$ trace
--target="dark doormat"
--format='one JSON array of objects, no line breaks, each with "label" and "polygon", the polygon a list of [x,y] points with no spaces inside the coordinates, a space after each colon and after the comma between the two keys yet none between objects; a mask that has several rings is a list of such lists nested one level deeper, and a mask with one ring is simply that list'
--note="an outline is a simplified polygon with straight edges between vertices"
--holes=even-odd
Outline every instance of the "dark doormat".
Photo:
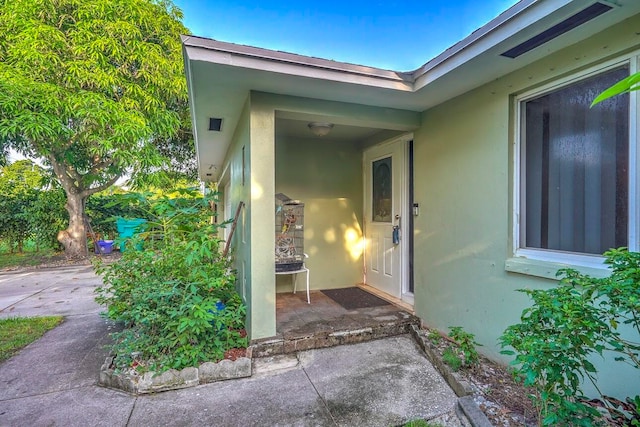
[{"label": "dark doormat", "polygon": [[390,303],[357,287],[351,287],[348,288],[324,290],[320,291],[336,302],[344,308],[348,310],[389,305]]}]

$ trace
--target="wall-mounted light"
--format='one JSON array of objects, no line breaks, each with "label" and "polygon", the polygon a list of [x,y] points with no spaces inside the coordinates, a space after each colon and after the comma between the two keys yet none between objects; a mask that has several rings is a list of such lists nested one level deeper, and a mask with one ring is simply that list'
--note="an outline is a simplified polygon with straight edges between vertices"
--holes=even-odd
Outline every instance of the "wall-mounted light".
[{"label": "wall-mounted light", "polygon": [[308,127],[313,134],[320,137],[325,136],[329,133],[334,126],[334,124],[325,122],[312,122],[308,124]]}]

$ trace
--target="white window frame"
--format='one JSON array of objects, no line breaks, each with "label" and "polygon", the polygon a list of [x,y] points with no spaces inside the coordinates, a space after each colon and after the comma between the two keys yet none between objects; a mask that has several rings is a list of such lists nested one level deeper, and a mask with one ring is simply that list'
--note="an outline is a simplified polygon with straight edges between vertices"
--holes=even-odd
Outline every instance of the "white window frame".
[{"label": "white window frame", "polygon": [[[520,223],[524,182],[521,175],[522,170],[521,166],[523,141],[521,141],[521,131],[524,125],[523,121],[522,106],[525,101],[544,95],[563,88],[571,84],[587,78],[596,76],[612,69],[625,65],[629,66],[630,74],[637,72],[640,67],[640,52],[636,52],[606,62],[517,95],[514,99],[515,122],[513,139],[514,145],[513,227],[513,255],[517,257],[563,264],[573,266],[579,266],[605,269],[603,256],[541,249],[525,248],[521,247]],[[637,91],[630,93],[629,123],[628,208],[629,215],[628,222],[628,245],[630,250],[637,251],[640,247],[638,240],[640,213],[640,200],[638,180],[638,166],[640,162],[638,147],[638,100]]]}]

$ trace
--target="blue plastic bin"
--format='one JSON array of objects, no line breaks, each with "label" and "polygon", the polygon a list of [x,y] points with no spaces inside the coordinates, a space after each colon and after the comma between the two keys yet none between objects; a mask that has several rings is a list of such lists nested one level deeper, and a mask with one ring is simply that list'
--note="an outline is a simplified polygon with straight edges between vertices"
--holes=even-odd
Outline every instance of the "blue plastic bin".
[{"label": "blue plastic bin", "polygon": [[97,241],[99,254],[110,254],[112,251],[113,240],[99,240]]},{"label": "blue plastic bin", "polygon": [[120,249],[121,253],[125,251],[126,241],[133,237],[136,234],[144,229],[144,225],[147,221],[146,219],[142,219],[138,218],[130,219],[118,218],[116,221],[117,230],[121,239]]}]

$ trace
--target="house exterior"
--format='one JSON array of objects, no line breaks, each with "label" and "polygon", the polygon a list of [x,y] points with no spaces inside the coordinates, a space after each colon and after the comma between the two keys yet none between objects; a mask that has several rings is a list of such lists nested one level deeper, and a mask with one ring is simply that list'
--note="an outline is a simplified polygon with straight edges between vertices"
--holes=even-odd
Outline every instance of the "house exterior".
[{"label": "house exterior", "polygon": [[[445,331],[455,324],[476,335],[485,355],[500,360],[497,338],[531,302],[516,289],[554,287],[556,270],[568,265],[599,277],[608,274],[599,254],[611,247],[625,246],[639,251],[640,214],[638,175],[638,101],[635,93],[611,100],[589,110],[588,105],[600,90],[638,69],[640,57],[640,1],[523,0],[414,72],[396,72],[232,44],[184,35],[183,48],[201,179],[220,183],[225,218],[232,218],[240,201],[245,202],[232,243],[239,280],[238,287],[248,306],[248,329],[253,340],[275,335],[275,293],[292,289],[287,277],[276,279],[274,267],[274,194],[282,193],[305,202],[305,242],[312,289],[340,288],[364,283],[413,308],[425,324]],[[598,360],[604,394],[638,395],[639,373]],[[314,122],[334,124],[326,136],[316,137],[307,125]]]}]

